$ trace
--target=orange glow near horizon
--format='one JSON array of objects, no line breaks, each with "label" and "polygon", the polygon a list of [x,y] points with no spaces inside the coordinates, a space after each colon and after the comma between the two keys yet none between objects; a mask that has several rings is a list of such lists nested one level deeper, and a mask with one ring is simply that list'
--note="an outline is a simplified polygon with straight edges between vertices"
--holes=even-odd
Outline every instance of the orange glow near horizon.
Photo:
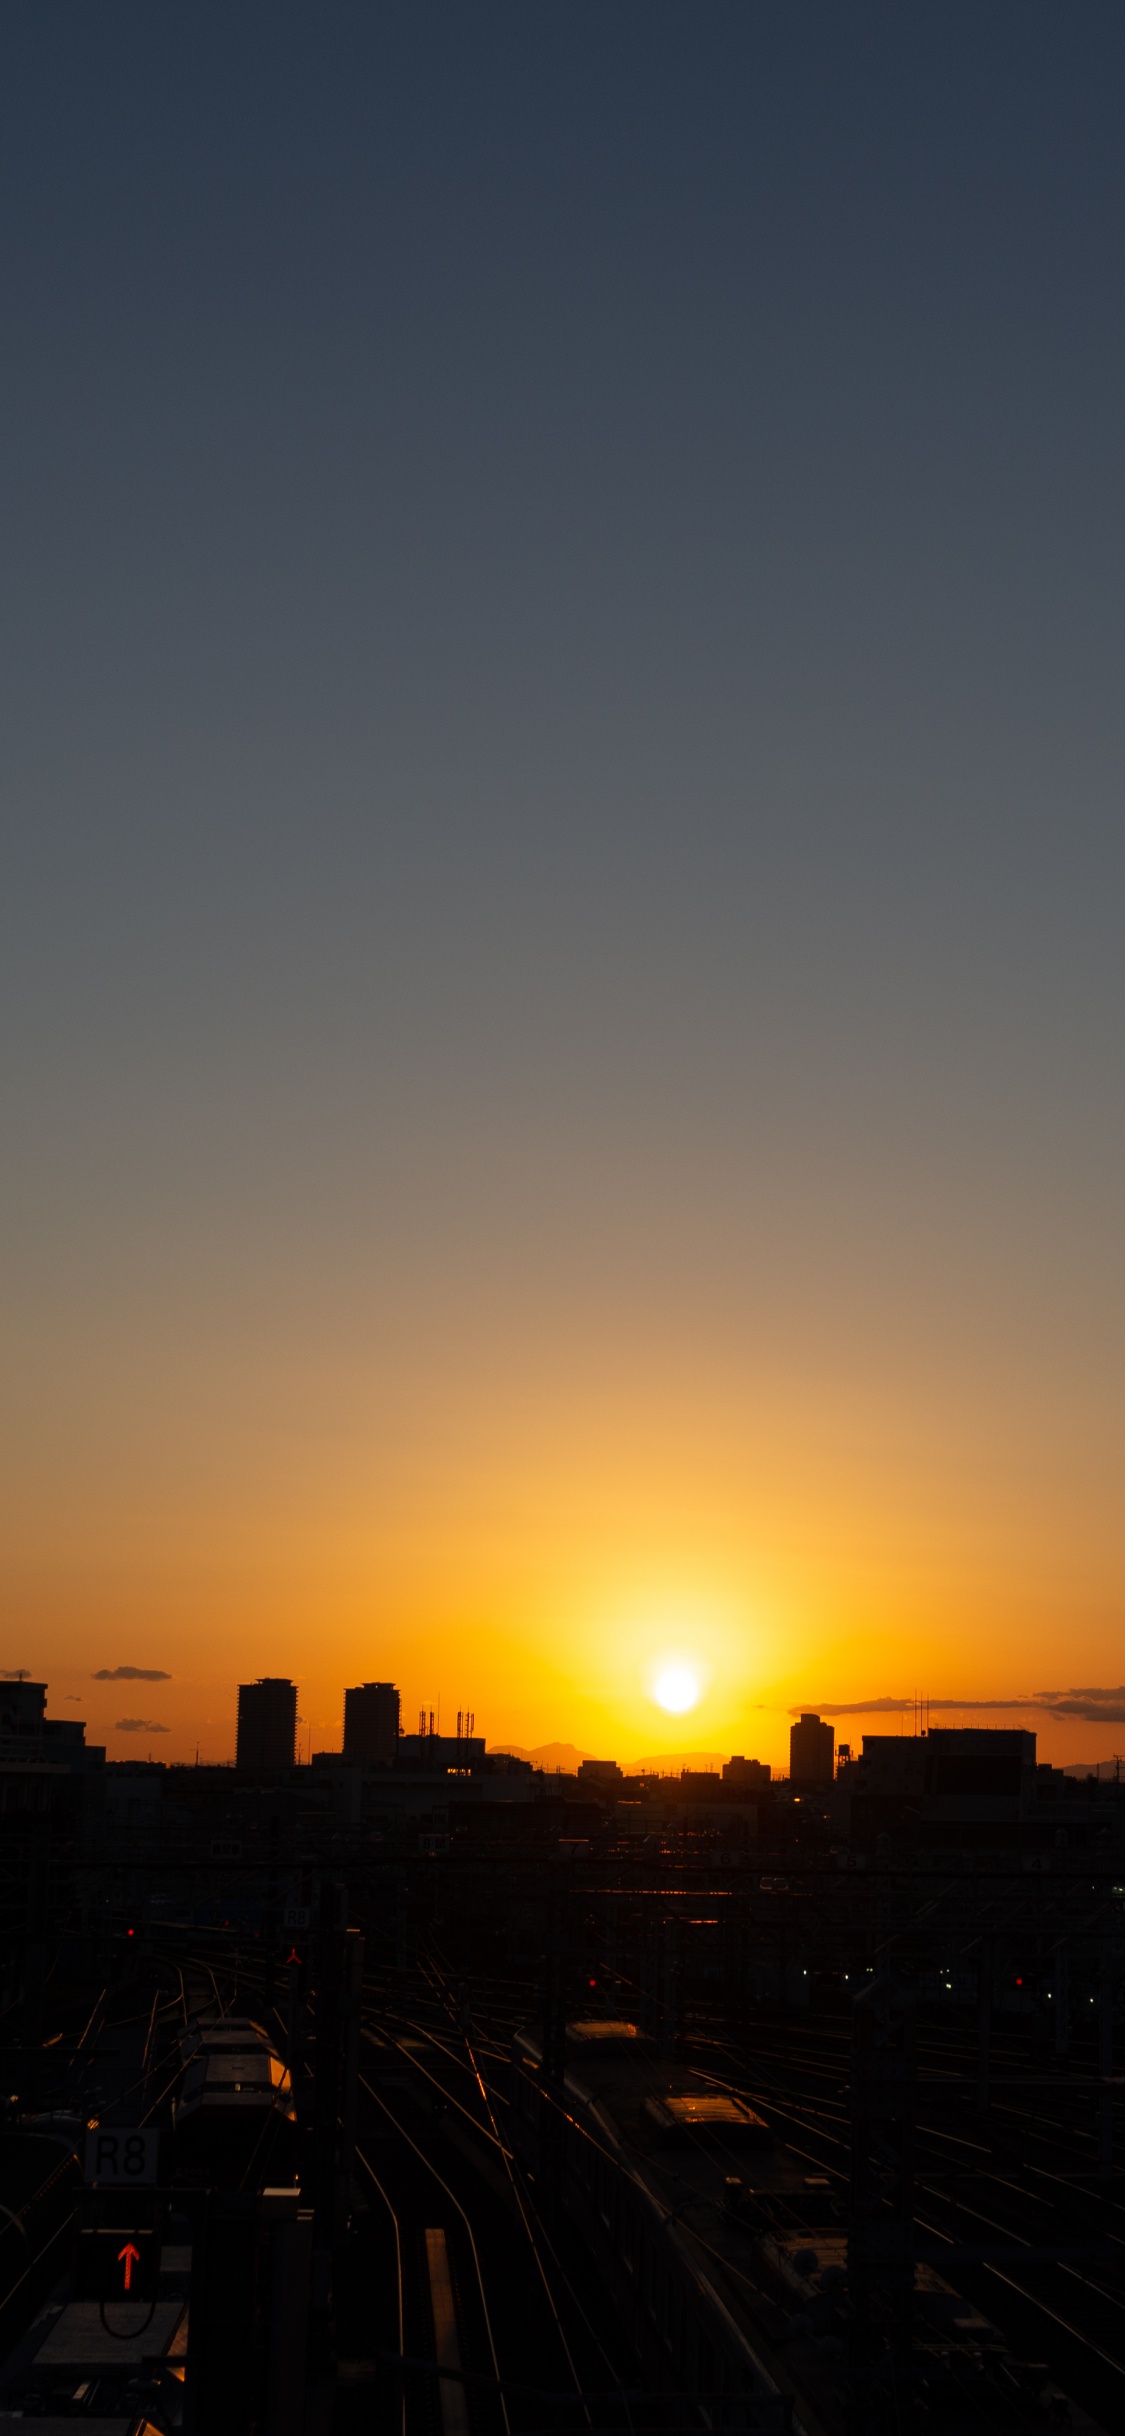
[{"label": "orange glow near horizon", "polygon": [[[675,1426],[605,1400],[598,1425],[546,1391],[539,1411],[499,1395],[470,1409],[450,1395],[391,1431],[389,1406],[349,1432],[298,1426],[303,1379],[278,1413],[255,1398],[208,1442],[202,1413],[179,1401],[177,1425],[153,1445],[140,1408],[107,1445],[91,1433],[66,1489],[31,1480],[18,1531],[19,1634],[8,1639],[9,1661],[48,1678],[54,1715],[83,1715],[112,1755],[217,1760],[233,1755],[236,1683],[264,1672],[291,1674],[300,1684],[301,1750],[339,1747],[344,1685],[377,1676],[399,1683],[408,1728],[421,1708],[472,1708],[487,1741],[532,1747],[557,1740],[625,1761],[663,1752],[742,1752],[785,1766],[793,1707],[929,1692],[973,1705],[1116,1678],[1112,1526],[1079,1494],[1078,1465],[1056,1469],[1052,1502],[1032,1498],[1027,1481],[990,1479],[951,1502],[951,1463],[937,1436],[866,1407],[843,1432],[836,1397],[762,1395],[735,1417],[728,1398],[698,1399]],[[1044,1758],[1109,1758],[1122,1729],[1029,1710],[980,1711],[981,1721],[1033,1725]],[[677,1665],[691,1670],[699,1696],[689,1705],[659,1704],[659,1679]],[[839,1740],[900,1728],[897,1715],[836,1718]],[[169,1682],[93,1681],[98,1670],[126,1665],[166,1672]],[[973,1456],[967,1424],[958,1462]],[[1024,1430],[1024,1471],[1036,1470]]]},{"label": "orange glow near horizon", "polygon": [[[792,1707],[928,1693],[972,1704],[1117,1681],[1125,1532],[1101,1339],[1093,1325],[1064,1337],[1026,1294],[952,1287],[925,1300],[926,1244],[898,1280],[877,1253],[836,1278],[837,1241],[777,1246],[754,1294],[698,1263],[639,1258],[636,1234],[600,1224],[588,1257],[534,1234],[524,1212],[517,1240],[479,1224],[454,1257],[444,1236],[313,1258],[306,1243],[176,1239],[63,1286],[51,1267],[10,1328],[9,1368],[25,1381],[5,1447],[7,1663],[47,1678],[56,1714],[84,1714],[115,1756],[231,1757],[237,1682],[269,1671],[298,1680],[304,1748],[339,1745],[344,1686],[370,1677],[397,1681],[408,1724],[421,1708],[471,1708],[490,1743],[564,1743],[627,1760],[662,1751],[738,1751],[785,1765]],[[1031,1712],[1045,1757],[1110,1757],[1123,1729]],[[699,1700],[676,1718],[653,1701],[656,1675],[677,1661],[696,1672]],[[127,1664],[168,1674],[166,1684],[96,1683],[97,1671]]]}]

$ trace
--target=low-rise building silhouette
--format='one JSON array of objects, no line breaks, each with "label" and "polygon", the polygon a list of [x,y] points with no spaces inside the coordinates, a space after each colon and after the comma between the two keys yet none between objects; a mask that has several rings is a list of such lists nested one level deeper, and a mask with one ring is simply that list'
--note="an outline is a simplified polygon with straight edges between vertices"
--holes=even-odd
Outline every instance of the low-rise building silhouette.
[{"label": "low-rise building silhouette", "polygon": [[747,1791],[758,1791],[771,1783],[771,1765],[740,1755],[733,1755],[722,1767],[722,1781]]}]

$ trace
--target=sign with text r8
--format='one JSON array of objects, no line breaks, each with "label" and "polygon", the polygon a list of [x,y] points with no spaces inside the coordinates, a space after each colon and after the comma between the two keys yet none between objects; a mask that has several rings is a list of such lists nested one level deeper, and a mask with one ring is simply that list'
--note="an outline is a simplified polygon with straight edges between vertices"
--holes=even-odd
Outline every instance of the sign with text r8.
[{"label": "sign with text r8", "polygon": [[87,2133],[85,2156],[85,2179],[89,2184],[143,2187],[157,2184],[160,2135],[158,2130],[141,2130],[124,2127],[101,2126]]}]

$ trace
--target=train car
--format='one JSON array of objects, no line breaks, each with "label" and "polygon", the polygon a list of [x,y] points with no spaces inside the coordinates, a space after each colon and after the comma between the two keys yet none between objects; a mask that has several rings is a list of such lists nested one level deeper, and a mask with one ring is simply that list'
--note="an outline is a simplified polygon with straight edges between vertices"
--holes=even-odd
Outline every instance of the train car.
[{"label": "train car", "polygon": [[180,2036],[184,2073],[172,2107],[176,2179],[231,2190],[293,2180],[296,2114],[288,2071],[264,2028],[245,2017],[213,2015],[192,2020]]},{"label": "train car", "polygon": [[565,2073],[561,2093],[552,2093],[543,2082],[540,2044],[525,2030],[514,2038],[510,2130],[514,2147],[540,2182],[552,2181],[599,2266],[648,2382],[692,2398],[686,2421],[703,2429],[744,2428],[780,2436],[806,2436],[793,2384],[780,2359],[771,2359],[709,2252],[724,2223],[721,2194],[726,2174],[750,2155],[760,2160],[772,2140],[762,2116],[738,2099],[719,2098],[685,2071],[671,2075],[652,2043],[629,2021],[599,2020],[567,2024]]},{"label": "train car", "polygon": [[[663,2055],[629,2021],[570,2022],[561,2085],[544,2082],[540,2043],[524,2031],[513,2042],[510,2123],[514,2152],[565,2209],[597,2263],[647,2380],[684,2396],[683,2424],[705,2430],[742,2429],[798,2436],[842,2436],[852,2419],[846,2201],[839,2176],[826,2175],[758,2108],[703,2073]],[[1093,2432],[1095,2424],[1051,2383],[1043,2367],[1014,2360],[998,2331],[926,2265],[916,2268],[912,2372],[933,2436],[964,2436],[967,2426],[996,2425],[1013,2430],[1054,2423]],[[896,2396],[874,2393],[870,2426],[894,2428]]]}]

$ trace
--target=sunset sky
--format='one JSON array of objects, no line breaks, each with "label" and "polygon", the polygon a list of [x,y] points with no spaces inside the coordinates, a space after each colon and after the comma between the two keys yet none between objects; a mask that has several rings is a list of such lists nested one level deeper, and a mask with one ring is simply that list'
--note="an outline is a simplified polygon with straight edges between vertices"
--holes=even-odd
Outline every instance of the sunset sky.
[{"label": "sunset sky", "polygon": [[[1125,1749],[1125,1130],[1123,1126],[1125,13],[1115,5],[561,0],[183,7],[10,0],[0,28],[0,296],[5,334],[0,595],[3,1651],[116,1756],[229,1757],[239,1677],[291,1672],[313,1749],[339,1742],[344,1684],[392,1676],[405,1709],[471,1707],[490,1741],[564,1739],[620,1758],[695,1747],[784,1759],[794,1704],[831,1708],[843,1738],[883,1726],[847,1708],[929,1692],[934,1720],[1035,1724],[1042,1755],[1067,1762]],[[693,1670],[700,1700],[670,1719],[652,1689],[667,1665]]]}]

